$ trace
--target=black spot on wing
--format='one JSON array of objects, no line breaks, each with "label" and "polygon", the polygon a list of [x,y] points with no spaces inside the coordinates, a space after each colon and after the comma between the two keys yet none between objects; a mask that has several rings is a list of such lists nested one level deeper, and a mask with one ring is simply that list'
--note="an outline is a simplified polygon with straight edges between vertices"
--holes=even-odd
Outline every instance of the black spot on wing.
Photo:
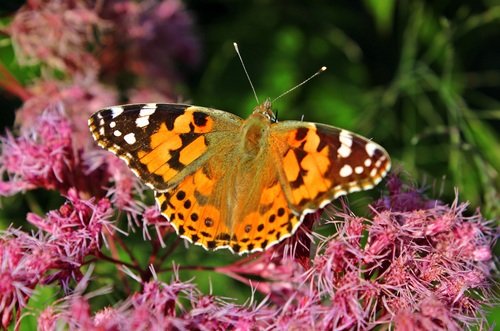
[{"label": "black spot on wing", "polygon": [[227,233],[221,233],[215,238],[218,240],[229,241],[231,238],[231,236]]},{"label": "black spot on wing", "polygon": [[303,159],[308,155],[308,153],[301,149],[294,148],[293,151],[296,158],[299,164],[300,164]]},{"label": "black spot on wing", "polygon": [[203,127],[206,125],[208,116],[206,113],[195,111],[194,113],[193,111],[193,116],[195,125],[199,127]]},{"label": "black spot on wing", "polygon": [[186,193],[182,190],[179,190],[176,194],[176,198],[181,201],[186,197]]},{"label": "black spot on wing", "polygon": [[169,130],[173,130],[175,120],[178,116],[182,115],[189,106],[190,105],[178,104],[157,104],[157,110],[150,118],[155,122],[159,123],[157,129],[163,122]]},{"label": "black spot on wing", "polygon": [[296,130],[295,138],[297,141],[301,141],[306,137],[309,130],[308,128],[301,127]]},{"label": "black spot on wing", "polygon": [[238,244],[234,244],[231,246],[234,252],[237,253],[241,250],[241,246]]}]

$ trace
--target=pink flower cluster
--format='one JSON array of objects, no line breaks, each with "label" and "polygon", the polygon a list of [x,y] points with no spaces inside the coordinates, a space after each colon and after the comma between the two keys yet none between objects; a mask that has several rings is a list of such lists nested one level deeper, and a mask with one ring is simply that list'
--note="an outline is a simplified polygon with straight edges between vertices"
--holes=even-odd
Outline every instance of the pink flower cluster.
[{"label": "pink flower cluster", "polygon": [[[12,18],[12,22],[4,32],[10,35],[20,62],[40,66],[41,78],[23,87],[0,62],[0,87],[22,99],[23,104],[16,114],[17,127],[0,138],[0,196],[12,196],[29,190],[48,191],[63,196],[65,201],[58,209],[25,215],[26,222],[0,231],[0,328],[18,327],[27,313],[37,316],[40,330],[72,329],[101,330],[190,330],[313,329],[317,330],[395,328],[399,330],[438,330],[471,328],[484,323],[482,305],[491,303],[491,271],[494,267],[491,249],[498,232],[478,213],[468,216],[467,205],[456,201],[450,205],[425,198],[421,192],[404,186],[398,177],[388,179],[388,193],[371,206],[372,215],[368,219],[353,215],[345,204],[342,212],[327,208],[328,221],[321,223],[319,213],[308,216],[295,236],[265,252],[251,255],[230,264],[213,267],[178,265],[170,282],[162,282],[156,274],[173,270],[164,263],[181,241],[168,240],[173,231],[155,207],[144,203],[145,190],[122,161],[95,146],[88,133],[87,118],[94,111],[123,99],[136,102],[173,98],[179,74],[174,70],[180,63],[194,65],[199,55],[199,46],[190,15],[178,0],[142,1],[29,0]],[[254,295],[243,305],[213,294],[204,294],[191,282],[180,279],[178,270],[197,269],[217,272],[247,285],[265,297],[261,301]],[[97,267],[92,274],[93,264],[113,264],[117,272],[114,287],[124,296],[101,310],[93,306],[94,295],[105,294],[105,290],[93,294],[86,291],[102,275]],[[55,303],[39,312],[29,311],[28,305],[36,287],[56,283],[61,290]],[[148,265],[144,266],[122,239],[129,229],[141,234],[151,247]],[[140,283],[140,290],[127,292],[123,285],[123,277]],[[317,223],[336,234],[325,237],[312,229]],[[124,86],[121,81],[124,74],[137,76],[135,81]]]},{"label": "pink flower cluster", "polygon": [[89,73],[98,74],[98,64],[95,58],[88,48],[94,40],[93,29],[105,23],[98,16],[96,12],[92,10],[87,6],[85,1],[53,1],[31,0],[17,12],[7,30],[12,37],[13,44],[17,51],[17,59],[21,64],[28,65],[41,64],[68,74]]},{"label": "pink flower cluster", "polygon": [[79,155],[75,153],[72,144],[72,135],[73,131],[68,120],[61,114],[63,109],[55,109],[38,116],[33,125],[25,128],[22,136],[16,137],[9,133],[0,140],[2,144],[2,157],[0,161],[0,169],[8,175],[9,180],[0,182],[0,195],[11,195],[28,189],[41,188],[51,190],[56,189],[65,195],[70,187],[77,187],[83,191],[83,169],[80,165]]},{"label": "pink flower cluster", "polygon": [[[450,206],[434,201],[434,207],[404,211],[378,210],[370,220],[330,209],[329,221],[338,231],[329,238],[314,234],[317,246],[309,246],[310,267],[304,267],[297,252],[300,241],[293,245],[286,242],[268,251],[244,258],[234,263],[210,269],[250,285],[267,297],[258,304],[252,296],[246,304],[236,304],[214,295],[203,295],[190,281],[181,281],[177,275],[168,283],[159,281],[154,271],[150,270],[153,280],[146,281],[129,272],[130,276],[140,282],[142,290],[133,294],[121,303],[92,312],[91,298],[79,293],[68,296],[60,303],[45,309],[39,316],[40,329],[52,330],[58,325],[66,325],[73,329],[101,330],[172,329],[188,330],[195,329],[215,330],[224,329],[297,329],[312,327],[319,330],[346,329],[368,330],[383,326],[404,330],[459,330],[476,327],[485,322],[481,306],[490,302],[491,272],[493,268],[491,248],[496,235],[480,215],[465,216],[466,205],[454,203]],[[36,278],[25,272],[26,264],[35,262],[32,257],[36,249],[47,256],[36,261],[48,261],[60,269],[61,255],[70,256],[73,262],[95,249],[101,227],[110,225],[105,221],[92,223],[93,219],[106,220],[109,204],[90,206],[89,202],[74,201],[74,210],[78,203],[93,211],[94,217],[72,218],[77,230],[71,230],[71,237],[78,233],[79,242],[68,246],[79,247],[78,252],[61,253],[60,244],[67,237],[61,229],[68,220],[62,220],[64,205],[58,213],[51,212],[46,219],[31,215],[27,218],[50,235],[41,242],[21,232],[10,230],[10,239],[3,242],[7,248],[29,247],[28,251],[19,252],[12,267],[0,277],[18,277],[17,288],[3,289],[4,301],[16,305],[24,305],[31,293],[34,283],[61,280],[61,275],[40,279],[46,273],[47,264],[39,262],[35,268]],[[78,274],[78,279],[88,282],[78,271],[81,265],[75,262],[72,269],[69,263],[65,270]],[[426,202],[420,195],[414,194],[415,199]],[[50,242],[51,249],[41,249]],[[411,190],[399,194],[413,194]]]},{"label": "pink flower cluster", "polygon": [[224,329],[249,330],[259,325],[259,318],[270,314],[260,309],[251,309],[226,302],[220,298],[200,293],[192,283],[180,281],[176,276],[169,284],[155,280],[144,283],[142,291],[133,295],[116,307],[108,307],[94,314],[91,311],[89,301],[86,297],[79,295],[72,296],[63,304],[64,309],[49,307],[40,314],[39,325],[40,330],[54,330],[56,326],[68,325],[71,330],[195,330],[220,330]]},{"label": "pink flower cluster", "polygon": [[83,200],[77,196],[76,190],[70,189],[67,196],[68,201],[56,211],[50,211],[45,218],[30,212],[27,216],[27,220],[39,230],[36,234],[30,234],[17,229],[8,229],[0,233],[0,325],[5,328],[9,325],[14,311],[18,313],[27,303],[36,285],[58,282],[66,292],[70,292],[69,283],[73,279],[79,281],[82,277],[81,268],[86,257],[99,251],[104,233],[113,233],[109,221],[112,215],[111,205],[107,199],[95,200]]}]

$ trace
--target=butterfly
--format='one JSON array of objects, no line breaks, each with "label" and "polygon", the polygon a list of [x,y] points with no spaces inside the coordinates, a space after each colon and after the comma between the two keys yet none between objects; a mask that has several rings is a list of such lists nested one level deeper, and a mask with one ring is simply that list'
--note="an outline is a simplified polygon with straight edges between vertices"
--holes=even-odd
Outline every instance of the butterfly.
[{"label": "butterfly", "polygon": [[269,99],[256,107],[247,120],[220,110],[182,104],[170,104],[150,103],[115,106],[103,109],[92,115],[89,120],[90,130],[98,145],[119,156],[144,183],[155,191],[155,198],[159,209],[180,236],[207,249],[229,248],[234,254],[262,251],[293,235],[306,215],[324,207],[339,196],[353,192],[373,188],[387,174],[391,165],[388,153],[377,143],[346,130],[323,124],[298,121],[278,121],[273,112]]}]

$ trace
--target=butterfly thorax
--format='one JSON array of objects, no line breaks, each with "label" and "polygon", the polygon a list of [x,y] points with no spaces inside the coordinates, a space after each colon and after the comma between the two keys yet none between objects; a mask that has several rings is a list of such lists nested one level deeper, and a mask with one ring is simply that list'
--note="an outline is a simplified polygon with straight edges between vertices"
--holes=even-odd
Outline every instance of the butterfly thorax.
[{"label": "butterfly thorax", "polygon": [[251,115],[244,123],[242,127],[242,136],[241,145],[245,155],[246,155],[250,158],[254,158],[261,153],[266,152],[269,139],[269,132],[271,121],[274,115],[271,109],[271,104],[268,99],[266,102],[256,107]]}]

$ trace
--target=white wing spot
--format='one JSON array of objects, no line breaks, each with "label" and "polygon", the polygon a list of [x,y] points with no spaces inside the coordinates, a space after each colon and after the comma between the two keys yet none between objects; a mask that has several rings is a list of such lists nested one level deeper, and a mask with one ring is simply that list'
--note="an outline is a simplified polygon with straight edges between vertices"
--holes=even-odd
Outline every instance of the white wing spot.
[{"label": "white wing spot", "polygon": [[113,122],[110,122],[109,126],[111,127],[109,128],[114,128],[116,126],[116,122],[112,121]]},{"label": "white wing spot", "polygon": [[371,178],[372,177],[375,177],[378,171],[378,170],[377,168],[373,168],[370,173]]},{"label": "white wing spot", "polygon": [[356,166],[354,170],[356,174],[360,174],[363,173],[364,168],[361,166]]},{"label": "white wing spot", "polygon": [[374,157],[372,156],[374,155],[376,150],[378,149],[377,145],[371,142],[368,142],[365,147],[365,149],[367,153],[370,157]]},{"label": "white wing spot", "polygon": [[340,174],[341,177],[346,177],[351,175],[353,171],[351,166],[347,165],[344,165],[340,170],[339,174]]},{"label": "white wing spot", "polygon": [[122,135],[121,131],[117,130],[116,130],[113,132],[114,136],[118,137]]},{"label": "white wing spot", "polygon": [[344,158],[347,158],[351,153],[351,148],[344,144],[342,144],[340,148],[337,151],[340,156]]},{"label": "white wing spot", "polygon": [[100,127],[99,132],[99,133],[102,137],[105,133],[105,131],[104,127]]},{"label": "white wing spot", "polygon": [[351,147],[353,139],[351,133],[345,130],[341,130],[340,134],[339,139],[342,144],[348,146],[346,147]]},{"label": "white wing spot", "polygon": [[341,130],[339,137],[339,142],[340,140],[341,145],[337,151],[337,152],[340,156],[341,157],[346,158],[350,155],[352,151],[351,148],[353,140],[351,133],[345,130]]},{"label": "white wing spot", "polygon": [[147,117],[141,117],[137,118],[135,122],[137,126],[141,128],[146,126],[149,125],[149,116],[145,116]]},{"label": "white wing spot", "polygon": [[364,162],[365,167],[370,167],[372,163],[371,159],[367,158]]},{"label": "white wing spot", "polygon": [[123,107],[119,106],[113,106],[115,107],[111,107],[112,114],[112,118],[115,118],[120,115],[124,111]]},{"label": "white wing spot", "polygon": [[102,126],[104,126],[105,122],[103,118],[101,117],[99,121],[99,125]]},{"label": "white wing spot", "polygon": [[124,136],[124,140],[129,144],[131,145],[135,143],[136,141],[135,134],[133,133],[128,133],[128,134]]},{"label": "white wing spot", "polygon": [[156,104],[146,104],[140,111],[139,116],[149,116],[155,113],[156,109]]}]

